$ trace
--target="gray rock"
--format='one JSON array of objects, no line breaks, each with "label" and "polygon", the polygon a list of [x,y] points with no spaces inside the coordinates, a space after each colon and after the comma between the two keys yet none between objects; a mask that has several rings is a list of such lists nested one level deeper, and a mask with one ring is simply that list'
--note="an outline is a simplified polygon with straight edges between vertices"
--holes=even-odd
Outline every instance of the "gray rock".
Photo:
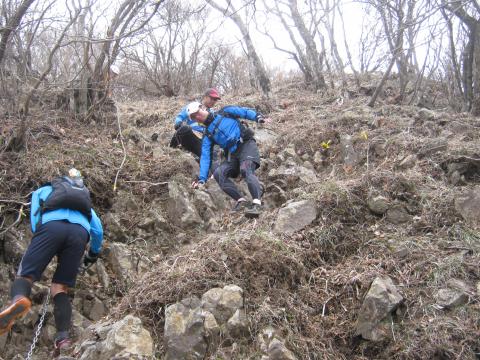
[{"label": "gray rock", "polygon": [[396,309],[404,299],[400,294],[390,278],[385,276],[375,278],[364,300],[358,317],[355,335],[361,335],[363,339],[377,341],[386,337],[387,333],[381,323],[385,319],[390,316],[390,313]]},{"label": "gray rock", "polygon": [[463,305],[467,303],[469,298],[467,294],[461,290],[448,288],[444,288],[439,290],[435,295],[435,298],[438,305],[445,308],[452,308],[458,306]]},{"label": "gray rock", "polygon": [[239,308],[227,322],[227,327],[228,333],[231,338],[240,338],[245,336],[248,332],[248,321],[244,310]]},{"label": "gray rock", "polygon": [[297,359],[293,353],[285,347],[284,341],[275,329],[271,327],[267,327],[260,332],[257,339],[260,349],[264,354],[261,359],[276,360],[295,360]]},{"label": "gray rock", "polygon": [[[205,322],[205,311],[195,306],[197,304],[191,304],[194,306],[189,306],[182,303],[176,303],[166,308],[165,313],[165,324],[164,335],[166,346],[166,351],[165,360],[177,360],[186,359],[184,360],[204,359],[208,346],[206,338],[207,334],[204,324]],[[209,320],[209,328],[213,327]]]},{"label": "gray rock", "polygon": [[188,193],[184,187],[172,181],[168,184],[169,196],[167,202],[168,216],[171,221],[176,225],[183,228],[191,228],[202,224],[203,222],[192,202],[189,199]]},{"label": "gray rock", "polygon": [[149,332],[149,331],[144,328],[140,319],[131,315],[127,315],[126,317],[112,325],[111,329],[106,336],[106,338],[98,349],[99,354],[97,359],[101,360],[106,359],[121,358],[132,359],[130,358],[143,359],[151,358],[153,355],[153,341]]},{"label": "gray rock", "polygon": [[103,219],[104,219],[104,225],[105,229],[109,232],[111,241],[114,242],[126,242],[128,239],[128,235],[125,227],[121,225],[120,215],[110,212],[105,215]]},{"label": "gray rock", "polygon": [[378,215],[384,215],[387,211],[389,207],[389,204],[388,199],[382,196],[375,196],[377,197],[369,198],[367,201],[367,205],[370,211],[375,214]]},{"label": "gray rock", "polygon": [[397,225],[403,224],[411,221],[412,220],[412,216],[408,213],[404,206],[400,205],[395,205],[387,210],[386,215],[387,220],[391,223]]},{"label": "gray rock", "polygon": [[213,288],[203,294],[201,302],[202,304],[202,308],[212,313],[219,324],[222,325],[226,323],[235,313],[238,309],[243,308],[243,290],[239,287],[235,285],[227,285],[223,288]]},{"label": "gray rock", "polygon": [[475,188],[471,189],[460,195],[455,198],[455,209],[469,225],[476,229],[480,229],[480,187],[476,186]]},{"label": "gray rock", "polygon": [[431,120],[435,119],[435,112],[431,110],[424,108],[423,108],[418,111],[418,118],[422,120]]},{"label": "gray rock", "polygon": [[274,181],[278,179],[285,179],[287,183],[292,186],[298,182],[305,184],[309,184],[319,181],[314,170],[292,163],[286,163],[275,169],[271,169],[268,174],[269,179]]},{"label": "gray rock", "polygon": [[275,142],[278,136],[274,131],[264,128],[257,128],[255,131],[255,138],[261,147],[263,147],[271,145]]},{"label": "gray rock", "polygon": [[103,302],[98,299],[99,298],[94,297],[93,299],[84,301],[84,311],[88,318],[93,321],[97,321],[101,319],[102,317],[106,315],[107,311],[107,310]]},{"label": "gray rock", "polygon": [[284,343],[280,340],[276,338],[274,338],[270,343],[268,350],[268,356],[269,360],[295,360],[297,359],[295,355],[289,350],[286,347]]},{"label": "gray rock", "polygon": [[211,197],[208,192],[204,191],[195,191],[193,197],[193,203],[197,211],[200,216],[206,223],[210,223],[211,225],[215,225],[216,219],[216,213],[218,210]]},{"label": "gray rock", "polygon": [[27,248],[30,242],[29,238],[25,237],[23,232],[14,230],[16,229],[10,229],[12,230],[5,233],[4,248],[5,253],[4,258],[9,262],[14,262],[21,259]]},{"label": "gray rock", "polygon": [[102,260],[100,258],[96,263],[96,273],[101,284],[104,290],[108,289],[110,285],[110,279]]},{"label": "gray rock", "polygon": [[344,165],[350,168],[354,167],[355,166],[360,162],[360,158],[358,154],[355,150],[353,144],[353,139],[350,135],[346,135],[341,137],[340,142],[342,156]]},{"label": "gray rock", "polygon": [[301,201],[293,202],[280,209],[274,226],[274,232],[281,234],[283,233],[288,234],[292,234],[304,228],[312,223],[317,218],[317,210],[314,201],[310,200],[303,200]]},{"label": "gray rock", "polygon": [[106,260],[110,265],[114,272],[117,278],[124,282],[133,281],[135,277],[147,270],[148,266],[146,262],[142,260],[142,258],[134,254],[128,245],[119,243],[110,243],[108,251],[106,251]]}]

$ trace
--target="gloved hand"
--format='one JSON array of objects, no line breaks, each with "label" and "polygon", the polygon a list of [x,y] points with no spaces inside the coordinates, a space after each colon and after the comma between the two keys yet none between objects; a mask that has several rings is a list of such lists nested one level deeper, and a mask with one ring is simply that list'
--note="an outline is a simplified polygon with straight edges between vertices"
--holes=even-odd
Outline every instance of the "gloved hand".
[{"label": "gloved hand", "polygon": [[266,117],[262,114],[258,113],[256,118],[257,122],[257,123],[262,124],[271,122],[271,119],[267,117]]},{"label": "gloved hand", "polygon": [[183,122],[179,122],[174,124],[174,129],[177,130],[183,125]]},{"label": "gloved hand", "polygon": [[87,267],[88,267],[93,264],[98,260],[99,254],[94,254],[90,248],[88,252],[84,257],[84,266]]},{"label": "gloved hand", "polygon": [[205,188],[205,182],[201,180],[194,180],[192,183],[192,188],[202,190]]}]

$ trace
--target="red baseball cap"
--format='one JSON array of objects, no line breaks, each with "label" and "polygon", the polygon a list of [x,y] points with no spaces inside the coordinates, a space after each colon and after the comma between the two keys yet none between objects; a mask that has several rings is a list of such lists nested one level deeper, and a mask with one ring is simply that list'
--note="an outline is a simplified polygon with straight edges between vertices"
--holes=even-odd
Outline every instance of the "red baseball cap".
[{"label": "red baseball cap", "polygon": [[218,89],[212,88],[208,88],[210,89],[207,89],[204,95],[206,96],[210,96],[211,98],[220,100],[221,98],[217,90]]}]

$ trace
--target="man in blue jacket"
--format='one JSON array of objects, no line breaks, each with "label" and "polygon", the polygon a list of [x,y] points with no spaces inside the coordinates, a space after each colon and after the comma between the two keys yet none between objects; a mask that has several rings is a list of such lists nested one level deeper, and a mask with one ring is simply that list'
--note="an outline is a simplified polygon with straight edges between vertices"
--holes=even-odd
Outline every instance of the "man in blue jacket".
[{"label": "man in blue jacket", "polygon": [[74,286],[83,255],[90,238],[90,248],[84,259],[84,265],[88,266],[96,262],[102,247],[103,237],[103,230],[101,222],[91,205],[90,193],[84,185],[80,172],[75,169],[70,169],[68,176],[55,179],[49,184],[37,189],[32,195],[30,219],[33,238],[21,261],[16,278],[12,284],[10,293],[11,304],[0,313],[0,335],[9,331],[16,319],[21,317],[27,313],[31,306],[30,294],[33,282],[40,280],[43,272],[54,256],[57,256],[57,267],[52,280],[51,293],[54,305],[54,315],[57,332],[54,343],[56,351],[71,347],[71,341],[69,331],[71,325],[72,309],[70,299],[67,293],[69,288]]},{"label": "man in blue jacket", "polygon": [[[199,158],[201,157],[202,147],[202,137],[204,128],[195,121],[190,118],[185,106],[176,117],[174,123],[175,133],[170,142],[170,147],[177,147],[180,145],[188,151],[194,154]],[[212,88],[206,90],[201,102],[203,108],[208,111],[221,99],[217,90]]]},{"label": "man in blue jacket", "polygon": [[[262,187],[254,172],[260,165],[260,155],[251,129],[240,123],[239,118],[262,123],[270,120],[252,109],[235,106],[227,106],[216,113],[212,113],[203,109],[200,103],[194,102],[187,105],[187,111],[191,119],[205,126],[204,136],[202,142],[202,151],[200,161],[200,173],[197,181],[192,184],[195,189],[207,182],[209,168],[211,164],[211,154],[214,144],[218,144],[227,154],[227,160],[220,164],[214,172],[214,177],[223,191],[236,201],[233,211],[245,210],[246,217],[258,217],[261,212],[261,205]],[[248,207],[248,202],[239,191],[234,183],[230,178],[236,178],[239,174],[246,180],[252,199],[252,204]]]}]

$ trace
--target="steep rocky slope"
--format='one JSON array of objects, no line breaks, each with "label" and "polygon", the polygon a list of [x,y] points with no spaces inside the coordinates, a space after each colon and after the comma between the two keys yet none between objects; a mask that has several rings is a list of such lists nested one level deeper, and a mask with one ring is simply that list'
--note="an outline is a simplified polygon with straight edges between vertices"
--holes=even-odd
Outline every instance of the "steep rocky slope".
[{"label": "steep rocky slope", "polygon": [[[118,137],[118,123],[79,124],[58,114],[38,117],[32,124],[27,153],[2,152],[0,160],[4,169],[1,181],[7,224],[13,223],[30,190],[74,164],[83,171],[106,228],[106,248],[99,265],[81,275],[74,300],[77,347],[75,357],[84,359],[139,358],[148,356],[146,349],[153,346],[155,358],[224,359],[426,359],[474,359],[478,356],[480,271],[478,266],[480,246],[480,146],[478,121],[467,114],[454,114],[444,109],[429,110],[415,107],[383,104],[371,110],[362,96],[350,99],[309,93],[292,84],[278,89],[270,116],[274,123],[255,129],[263,160],[259,175],[266,188],[264,214],[256,221],[228,212],[232,204],[211,180],[206,191],[194,191],[188,186],[199,169],[193,157],[179,150],[168,148],[172,118],[187,99],[165,99],[117,105],[123,138]],[[0,338],[1,357],[8,359],[27,351],[46,291],[47,279],[34,290],[35,310],[6,337]],[[2,233],[4,261],[1,265],[2,300],[6,300],[9,281],[30,238],[26,220]],[[266,110],[271,107],[253,93],[239,98],[224,97],[223,104],[234,103]],[[53,323],[50,315],[41,339],[38,358],[48,358]]]}]

